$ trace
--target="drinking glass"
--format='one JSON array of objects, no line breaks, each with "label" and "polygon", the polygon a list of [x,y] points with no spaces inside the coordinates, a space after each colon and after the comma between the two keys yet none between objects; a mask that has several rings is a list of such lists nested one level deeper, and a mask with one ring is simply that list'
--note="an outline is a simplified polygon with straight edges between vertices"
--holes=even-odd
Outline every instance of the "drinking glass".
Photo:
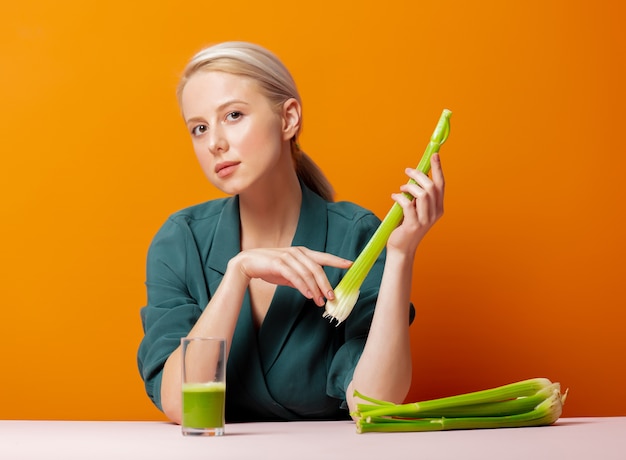
[{"label": "drinking glass", "polygon": [[181,338],[182,354],[182,421],[181,426],[183,435],[209,436],[220,436],[224,435],[225,389],[225,353],[226,343],[225,339],[209,337]]}]

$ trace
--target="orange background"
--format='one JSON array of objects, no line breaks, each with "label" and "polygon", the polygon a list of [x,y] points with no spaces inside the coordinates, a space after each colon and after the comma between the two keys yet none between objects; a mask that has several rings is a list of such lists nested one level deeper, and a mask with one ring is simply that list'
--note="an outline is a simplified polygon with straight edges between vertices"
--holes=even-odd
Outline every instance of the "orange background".
[{"label": "orange background", "polygon": [[1,250],[0,419],[163,419],[145,396],[134,358],[142,334],[138,310],[145,302],[144,268],[147,246],[164,219],[177,209],[218,196],[198,168],[173,95],[178,76],[187,59],[203,45],[232,38],[257,42],[275,51],[293,72],[304,98],[305,128],[301,145],[318,161],[336,187],[338,197],[366,205],[382,217],[391,205],[390,195],[405,179],[403,168],[416,165],[443,107],[453,111],[451,136],[441,151],[447,182],[446,214],[419,248],[413,298],[419,311],[412,329],[415,364],[411,400],[465,392],[537,376],[547,377],[571,388],[564,416],[626,415],[625,324],[624,262],[626,258],[624,111],[625,89],[624,6],[614,1],[402,1],[228,2],[120,1],[96,2],[28,0],[4,3],[0,17]]}]

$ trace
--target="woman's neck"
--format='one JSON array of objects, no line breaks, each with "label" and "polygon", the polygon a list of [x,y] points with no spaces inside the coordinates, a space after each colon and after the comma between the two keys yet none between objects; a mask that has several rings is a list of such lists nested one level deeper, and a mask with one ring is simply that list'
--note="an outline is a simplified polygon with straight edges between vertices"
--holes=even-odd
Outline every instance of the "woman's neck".
[{"label": "woman's neck", "polygon": [[302,200],[302,192],[299,180],[295,173],[280,180],[267,185],[261,194],[258,190],[254,193],[240,194],[239,200],[241,227],[241,244],[243,250],[256,247],[281,247],[290,246],[297,228]]}]

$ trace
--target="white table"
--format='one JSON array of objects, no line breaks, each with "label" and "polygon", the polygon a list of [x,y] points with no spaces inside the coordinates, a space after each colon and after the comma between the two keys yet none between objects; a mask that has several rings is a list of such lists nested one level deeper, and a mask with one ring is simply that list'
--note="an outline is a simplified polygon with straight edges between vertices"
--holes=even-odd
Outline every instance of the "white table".
[{"label": "white table", "polygon": [[356,434],[354,422],[298,422],[231,424],[226,425],[226,435],[217,438],[183,437],[179,426],[161,422],[17,421],[0,421],[0,460],[43,459],[83,460],[168,459],[184,460],[203,459],[276,459],[303,460],[356,459],[360,460],[443,459],[570,460],[581,459],[626,460],[626,417],[608,417],[604,418],[562,418],[555,425],[546,427],[414,433],[372,433]]}]

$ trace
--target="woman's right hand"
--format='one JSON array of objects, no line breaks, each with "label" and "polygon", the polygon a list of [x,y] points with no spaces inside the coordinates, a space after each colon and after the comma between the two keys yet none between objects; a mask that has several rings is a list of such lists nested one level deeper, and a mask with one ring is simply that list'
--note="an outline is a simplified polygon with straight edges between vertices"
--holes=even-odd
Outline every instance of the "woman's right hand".
[{"label": "woman's right hand", "polygon": [[352,261],[327,253],[312,250],[305,247],[288,247],[284,248],[258,248],[243,251],[229,261],[229,267],[236,268],[249,279],[257,278],[273,284],[289,286],[299,290],[306,298],[311,299],[319,306],[323,306],[327,300],[334,299],[333,289],[322,267],[328,266],[344,269],[351,267]]}]

